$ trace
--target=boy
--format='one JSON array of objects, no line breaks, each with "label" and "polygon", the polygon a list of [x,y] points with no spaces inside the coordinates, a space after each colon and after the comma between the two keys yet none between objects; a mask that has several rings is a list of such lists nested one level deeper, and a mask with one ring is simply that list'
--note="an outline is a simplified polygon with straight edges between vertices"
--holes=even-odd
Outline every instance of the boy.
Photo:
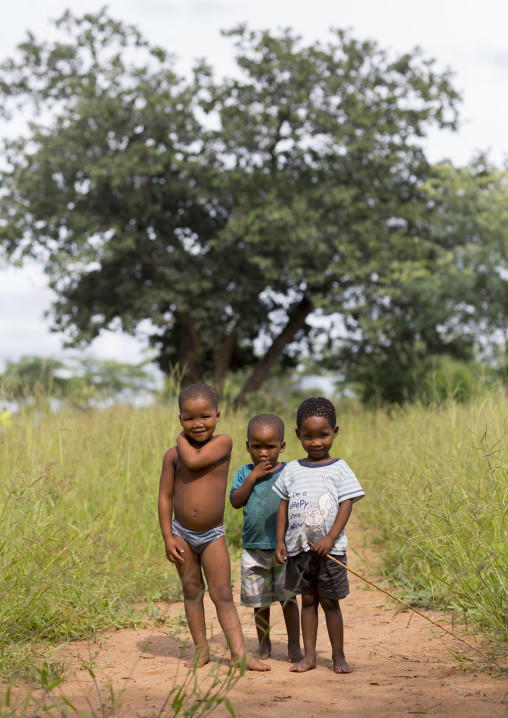
[{"label": "boy", "polygon": [[316,668],[316,645],[318,621],[318,604],[323,608],[332,649],[333,670],[337,673],[350,673],[352,669],[345,660],[343,645],[343,625],[339,602],[349,594],[347,571],[325,556],[331,553],[345,565],[347,540],[344,529],[352,511],[352,504],[365,495],[353,472],[343,460],[331,458],[329,451],[339,431],[333,404],[325,398],[311,398],[302,402],[298,409],[296,434],[307,454],[306,459],[289,462],[272,488],[281,498],[277,516],[276,557],[280,564],[287,561],[286,590],[296,590],[302,594],[302,631],[304,647],[304,658],[289,670],[303,672]]},{"label": "boy", "polygon": [[[182,584],[186,616],[195,647],[195,658],[184,665],[201,667],[209,662],[210,657],[206,634],[203,598],[205,587],[201,569],[204,570],[210,596],[215,605],[219,622],[226,637],[231,654],[231,665],[240,662],[246,652],[239,619],[232,597],[230,560],[224,536],[223,519],[227,478],[232,446],[232,439],[226,434],[213,436],[220,416],[215,388],[205,384],[194,384],[183,389],[179,396],[180,423],[183,428],[177,439],[177,446],[168,450],[164,456],[159,489],[159,519],[168,560],[175,563]],[[271,669],[253,656],[247,656],[246,663],[248,669],[262,671]]]},{"label": "boy", "polygon": [[241,605],[253,607],[259,645],[258,656],[263,660],[271,655],[270,626],[270,605],[277,600],[281,603],[288,636],[288,658],[294,664],[302,659],[300,647],[299,614],[294,592],[288,592],[284,589],[285,567],[274,561],[276,541],[276,523],[279,500],[271,489],[285,465],[279,461],[279,456],[285,449],[283,421],[277,416],[269,414],[259,414],[248,422],[246,447],[253,463],[241,466],[236,472],[230,493],[230,501],[235,509],[244,508],[244,524],[242,536],[241,591]]}]

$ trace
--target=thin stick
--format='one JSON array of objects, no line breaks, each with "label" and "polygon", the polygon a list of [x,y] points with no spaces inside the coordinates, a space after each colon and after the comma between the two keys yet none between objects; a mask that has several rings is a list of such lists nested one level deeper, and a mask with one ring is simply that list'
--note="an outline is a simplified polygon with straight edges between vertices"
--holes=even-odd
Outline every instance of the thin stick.
[{"label": "thin stick", "polygon": [[328,558],[370,585],[386,594],[426,620],[453,637],[459,640],[475,651],[479,653],[491,663],[492,659],[480,649],[467,642],[467,641],[441,625],[402,600],[385,589],[374,583],[358,573],[329,554],[325,554]]}]

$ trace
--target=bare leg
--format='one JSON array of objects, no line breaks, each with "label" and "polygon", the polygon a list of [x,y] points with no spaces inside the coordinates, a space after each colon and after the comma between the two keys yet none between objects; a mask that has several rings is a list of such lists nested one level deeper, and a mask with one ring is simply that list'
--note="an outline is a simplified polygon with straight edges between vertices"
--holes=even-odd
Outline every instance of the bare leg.
[{"label": "bare leg", "polygon": [[[231,586],[231,567],[225,539],[222,537],[207,546],[201,555],[201,564],[204,570],[211,599],[215,605],[219,622],[227,640],[231,653],[231,664],[239,663],[245,654],[245,647],[239,617],[233,601]],[[247,668],[251,670],[263,671],[270,670],[270,667],[264,664],[258,659],[248,654],[246,661]]]},{"label": "bare leg", "polygon": [[327,599],[320,596],[320,602],[325,614],[327,628],[332,648],[332,656],[334,671],[337,673],[351,673],[353,669],[349,665],[346,661],[343,646],[343,622],[338,599]]},{"label": "bare leg", "polygon": [[271,642],[269,633],[270,629],[270,606],[254,607],[254,613],[255,623],[259,644],[258,655],[260,659],[267,659],[271,654]]},{"label": "bare leg", "polygon": [[291,667],[289,671],[296,672],[304,672],[316,668],[316,648],[318,621],[318,617],[319,595],[315,589],[310,593],[302,593],[302,600],[301,620],[304,649],[304,655],[303,659]]},{"label": "bare leg", "polygon": [[205,588],[201,570],[199,555],[195,553],[187,542],[178,537],[179,542],[184,550],[183,556],[184,560],[182,564],[175,564],[182,584],[184,599],[185,612],[190,631],[195,647],[195,654],[193,659],[185,662],[186,667],[195,666],[200,667],[208,663],[210,657],[206,634],[203,598]]},{"label": "bare leg", "polygon": [[300,647],[300,636],[299,613],[298,606],[296,598],[292,598],[285,601],[280,602],[282,607],[288,638],[288,659],[290,663],[299,663],[303,658]]}]

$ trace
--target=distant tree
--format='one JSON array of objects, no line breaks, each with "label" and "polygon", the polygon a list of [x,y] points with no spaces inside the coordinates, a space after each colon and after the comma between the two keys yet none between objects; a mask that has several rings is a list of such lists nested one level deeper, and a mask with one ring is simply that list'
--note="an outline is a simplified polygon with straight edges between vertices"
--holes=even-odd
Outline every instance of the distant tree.
[{"label": "distant tree", "polygon": [[75,357],[66,362],[50,358],[35,356],[24,356],[18,361],[7,361],[4,373],[0,375],[0,394],[5,398],[20,401],[27,399],[46,400],[51,397],[70,401],[80,406],[86,406],[95,401],[116,398],[128,392],[133,398],[137,393],[155,391],[154,378],[147,373],[146,363],[137,365],[123,363],[115,361],[90,358]]},{"label": "distant tree", "polygon": [[65,368],[64,362],[54,359],[28,355],[22,357],[17,361],[7,361],[4,372],[0,376],[0,392],[6,398],[19,401],[31,397],[42,397],[46,398],[51,395],[57,397],[61,397],[66,393],[68,386],[68,379],[58,374]]},{"label": "distant tree", "polygon": [[129,392],[133,394],[144,391],[148,392],[154,389],[155,380],[147,372],[147,361],[140,364],[129,364],[116,361],[91,358],[80,358],[74,360],[74,376],[80,379],[94,389],[96,396],[107,398],[117,396],[124,392]]}]

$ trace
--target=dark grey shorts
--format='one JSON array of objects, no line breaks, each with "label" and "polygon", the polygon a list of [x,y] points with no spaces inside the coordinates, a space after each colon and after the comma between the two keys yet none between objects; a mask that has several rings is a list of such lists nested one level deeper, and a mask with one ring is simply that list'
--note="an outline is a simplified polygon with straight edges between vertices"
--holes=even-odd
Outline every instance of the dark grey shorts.
[{"label": "dark grey shorts", "polygon": [[[310,550],[294,556],[289,556],[287,561],[285,586],[286,590],[302,593],[310,592],[315,589],[321,597],[331,599],[344,599],[349,593],[349,586],[347,574],[347,570],[326,557],[322,557]],[[346,554],[333,556],[347,566],[347,559]]]}]

